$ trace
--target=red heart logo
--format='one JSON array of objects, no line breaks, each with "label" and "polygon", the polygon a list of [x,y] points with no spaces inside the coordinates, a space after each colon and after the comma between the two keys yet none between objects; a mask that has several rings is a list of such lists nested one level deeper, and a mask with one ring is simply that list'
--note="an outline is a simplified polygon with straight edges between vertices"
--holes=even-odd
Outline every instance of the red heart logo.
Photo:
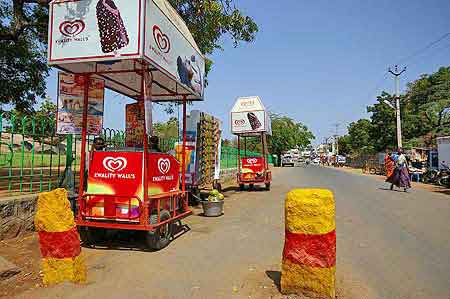
[{"label": "red heart logo", "polygon": [[162,52],[167,53],[170,51],[171,47],[170,41],[167,35],[163,33],[159,27],[160,26],[154,25],[153,28],[153,36],[156,43],[158,47]]},{"label": "red heart logo", "polygon": [[76,20],[72,21],[65,21],[60,24],[59,29],[61,33],[65,36],[69,37],[73,37],[81,33],[85,28],[85,23],[81,20]]}]

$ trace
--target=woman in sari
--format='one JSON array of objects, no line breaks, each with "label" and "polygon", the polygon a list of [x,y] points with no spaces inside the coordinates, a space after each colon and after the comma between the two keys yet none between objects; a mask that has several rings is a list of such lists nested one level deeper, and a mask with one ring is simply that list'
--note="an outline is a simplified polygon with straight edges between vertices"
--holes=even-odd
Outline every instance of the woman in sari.
[{"label": "woman in sari", "polygon": [[387,179],[394,173],[395,165],[394,161],[393,160],[389,154],[389,152],[390,151],[386,150],[386,154],[384,158],[384,163],[386,174],[386,179]]},{"label": "woman in sari", "polygon": [[393,174],[385,181],[392,183],[390,188],[392,191],[394,185],[398,187],[399,188],[403,188],[405,192],[406,192],[408,188],[411,188],[409,172],[408,168],[408,164],[406,156],[403,153],[402,149],[401,148],[398,150],[398,154],[395,160],[396,160],[396,167]]}]

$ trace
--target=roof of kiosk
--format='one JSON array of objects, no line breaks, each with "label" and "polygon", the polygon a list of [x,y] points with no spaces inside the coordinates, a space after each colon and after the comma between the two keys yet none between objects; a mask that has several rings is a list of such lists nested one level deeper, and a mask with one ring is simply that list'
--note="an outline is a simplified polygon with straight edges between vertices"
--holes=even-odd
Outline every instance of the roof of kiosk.
[{"label": "roof of kiosk", "polygon": [[236,101],[231,111],[231,130],[233,134],[244,136],[254,136],[263,133],[270,135],[272,134],[270,116],[259,97],[257,96],[250,96],[248,97],[239,97]]},{"label": "roof of kiosk", "polygon": [[50,5],[48,64],[71,73],[96,73],[92,76],[104,79],[107,87],[129,97],[137,99],[142,95],[142,83],[140,71],[146,67],[150,69],[153,77],[152,93],[154,101],[166,101],[181,100],[184,94],[188,100],[202,100],[204,88],[205,60],[183,20],[166,0],[53,0]]}]

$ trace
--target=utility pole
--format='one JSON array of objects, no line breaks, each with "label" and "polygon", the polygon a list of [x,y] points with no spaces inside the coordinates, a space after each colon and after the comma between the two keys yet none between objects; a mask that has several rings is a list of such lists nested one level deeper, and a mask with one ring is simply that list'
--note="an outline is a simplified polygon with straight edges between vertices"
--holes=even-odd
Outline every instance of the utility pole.
[{"label": "utility pole", "polygon": [[404,68],[400,71],[398,69],[398,65],[394,65],[394,71],[392,71],[390,67],[388,71],[394,76],[395,82],[395,87],[396,91],[395,92],[396,104],[395,108],[396,113],[397,141],[398,148],[402,148],[402,131],[401,127],[400,108],[400,90],[399,77],[402,73],[406,71],[406,67]]},{"label": "utility pole", "polygon": [[332,125],[335,127],[334,143],[335,141],[335,151],[336,157],[339,153],[339,151],[338,138],[339,134],[338,134],[340,123],[336,123]]}]

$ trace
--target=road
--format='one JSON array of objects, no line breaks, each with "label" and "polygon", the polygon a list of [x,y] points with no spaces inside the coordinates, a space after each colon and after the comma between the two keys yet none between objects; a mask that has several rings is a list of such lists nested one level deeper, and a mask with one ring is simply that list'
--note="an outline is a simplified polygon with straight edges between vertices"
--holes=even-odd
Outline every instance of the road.
[{"label": "road", "polygon": [[234,190],[228,190],[225,206],[225,215],[218,218],[190,217],[185,222],[191,229],[175,240],[164,250],[157,252],[146,252],[138,248],[131,248],[135,241],[118,243],[111,248],[82,249],[87,257],[89,283],[83,287],[65,284],[45,289],[40,288],[21,294],[21,298],[235,298],[286,298],[279,294],[274,282],[278,281],[284,236],[283,202],[285,194],[293,188],[304,187],[330,188],[335,194],[337,207],[337,284],[340,298],[423,298],[450,299],[450,196],[421,190],[413,190],[408,193],[389,191],[382,181],[374,177],[355,174],[335,169],[309,166],[291,168],[275,169],[272,191],[239,192]]}]

